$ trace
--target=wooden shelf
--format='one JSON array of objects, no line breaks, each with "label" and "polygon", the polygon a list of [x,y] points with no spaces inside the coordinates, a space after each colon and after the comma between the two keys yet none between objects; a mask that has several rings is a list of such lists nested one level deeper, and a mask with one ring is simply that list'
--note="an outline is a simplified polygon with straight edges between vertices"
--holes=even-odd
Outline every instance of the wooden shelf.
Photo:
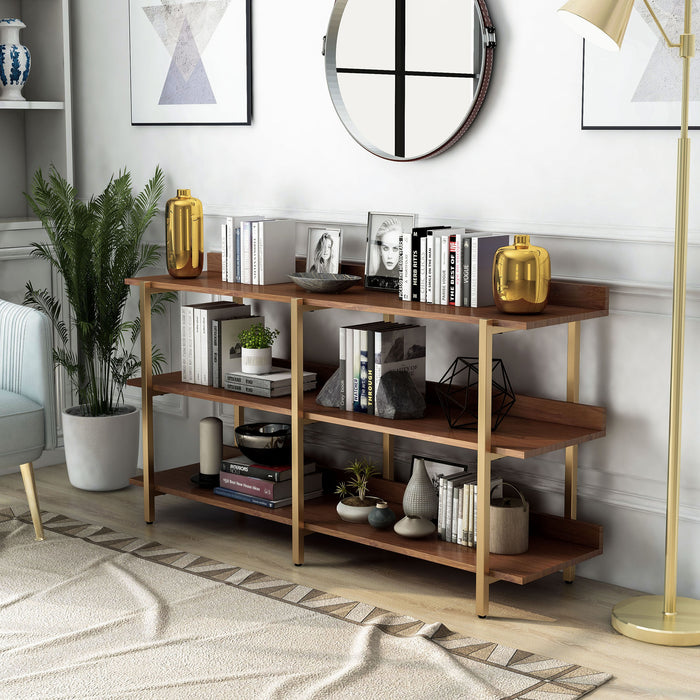
[{"label": "wooden shelf", "polygon": [[[528,552],[520,555],[490,555],[490,575],[498,579],[522,585],[594,557],[602,553],[602,526],[548,515],[531,514],[531,533]],[[304,527],[308,532],[326,535],[470,572],[476,572],[476,553],[474,549],[439,540],[436,534],[416,540],[402,537],[389,530],[377,530],[366,524],[348,523],[339,519],[336,510],[337,498],[325,496],[304,502]],[[197,464],[158,472],[155,476],[155,495],[169,494],[292,526],[292,507],[272,509],[216,495],[209,489],[202,489],[191,482],[190,477],[199,471]],[[398,518],[404,517],[400,501],[393,501],[403,490],[401,484],[386,484],[384,494],[381,487],[376,492],[387,499]],[[133,485],[143,486],[143,477],[137,476],[130,480]]]}]

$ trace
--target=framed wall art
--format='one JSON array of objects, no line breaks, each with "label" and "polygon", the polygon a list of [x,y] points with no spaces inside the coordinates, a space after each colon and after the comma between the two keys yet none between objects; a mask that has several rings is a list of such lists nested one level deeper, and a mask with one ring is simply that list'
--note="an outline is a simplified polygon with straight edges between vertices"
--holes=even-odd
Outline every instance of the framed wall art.
[{"label": "framed wall art", "polygon": [[400,238],[402,234],[411,234],[415,221],[415,215],[370,212],[368,216],[366,258],[365,265],[365,288],[398,292],[400,273],[399,255],[400,249]]},{"label": "framed wall art", "polygon": [[306,267],[306,272],[332,273],[339,273],[341,256],[342,232],[341,228],[309,227],[308,232]]},{"label": "framed wall art", "polygon": [[[682,66],[677,51],[669,50],[651,15],[641,2],[633,8],[621,52],[604,51],[590,42],[584,42],[582,106],[582,129],[680,129]],[[654,7],[661,23],[672,40],[683,31],[683,6],[676,0],[659,0]],[[700,68],[695,60],[691,62],[689,127],[700,128]]]},{"label": "framed wall art", "polygon": [[252,106],[251,29],[251,0],[219,0],[194,2],[186,0],[129,0],[131,97],[131,123],[135,125],[158,124],[215,124],[246,125],[251,123]]}]

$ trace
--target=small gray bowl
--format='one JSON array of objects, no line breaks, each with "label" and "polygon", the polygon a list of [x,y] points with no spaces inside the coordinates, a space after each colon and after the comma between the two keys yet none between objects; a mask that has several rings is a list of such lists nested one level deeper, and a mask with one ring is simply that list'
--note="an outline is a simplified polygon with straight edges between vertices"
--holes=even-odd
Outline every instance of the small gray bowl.
[{"label": "small gray bowl", "polygon": [[283,423],[251,423],[238,426],[235,430],[236,444],[243,454],[254,462],[271,466],[279,466],[291,464],[291,452],[292,440],[291,425]]},{"label": "small gray bowl", "polygon": [[324,293],[338,293],[352,286],[361,280],[361,277],[355,275],[328,273],[304,272],[306,273],[296,273],[287,275],[293,282],[302,288],[308,291]]}]

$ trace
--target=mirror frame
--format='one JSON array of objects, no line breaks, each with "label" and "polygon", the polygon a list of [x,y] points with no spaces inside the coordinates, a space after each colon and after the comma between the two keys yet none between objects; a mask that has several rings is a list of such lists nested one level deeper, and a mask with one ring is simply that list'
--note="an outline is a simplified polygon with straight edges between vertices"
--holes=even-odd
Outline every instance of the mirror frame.
[{"label": "mirror frame", "polygon": [[472,0],[479,9],[483,41],[483,63],[478,86],[468,111],[459,127],[448,139],[431,151],[417,156],[407,157],[398,157],[381,149],[368,141],[356,127],[347,110],[343,101],[338,80],[336,56],[338,33],[343,13],[349,0],[335,0],[324,42],[325,70],[327,83],[332,102],[339,118],[344,126],[356,142],[368,151],[384,159],[400,162],[407,162],[426,159],[440,154],[452,147],[464,134],[476,118],[485,100],[493,69],[494,51],[496,44],[496,35],[485,0]]}]

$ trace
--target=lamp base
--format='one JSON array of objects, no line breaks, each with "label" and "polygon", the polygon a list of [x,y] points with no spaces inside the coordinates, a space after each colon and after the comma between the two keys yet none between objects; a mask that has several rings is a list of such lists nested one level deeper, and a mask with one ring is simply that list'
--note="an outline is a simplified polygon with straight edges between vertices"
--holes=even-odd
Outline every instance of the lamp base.
[{"label": "lamp base", "polygon": [[625,636],[648,643],[671,646],[691,646],[700,645],[700,600],[685,598],[677,598],[676,605],[677,614],[669,615],[664,614],[664,598],[661,594],[650,596],[639,596],[627,599],[619,603],[613,608],[611,622],[614,629]]}]

